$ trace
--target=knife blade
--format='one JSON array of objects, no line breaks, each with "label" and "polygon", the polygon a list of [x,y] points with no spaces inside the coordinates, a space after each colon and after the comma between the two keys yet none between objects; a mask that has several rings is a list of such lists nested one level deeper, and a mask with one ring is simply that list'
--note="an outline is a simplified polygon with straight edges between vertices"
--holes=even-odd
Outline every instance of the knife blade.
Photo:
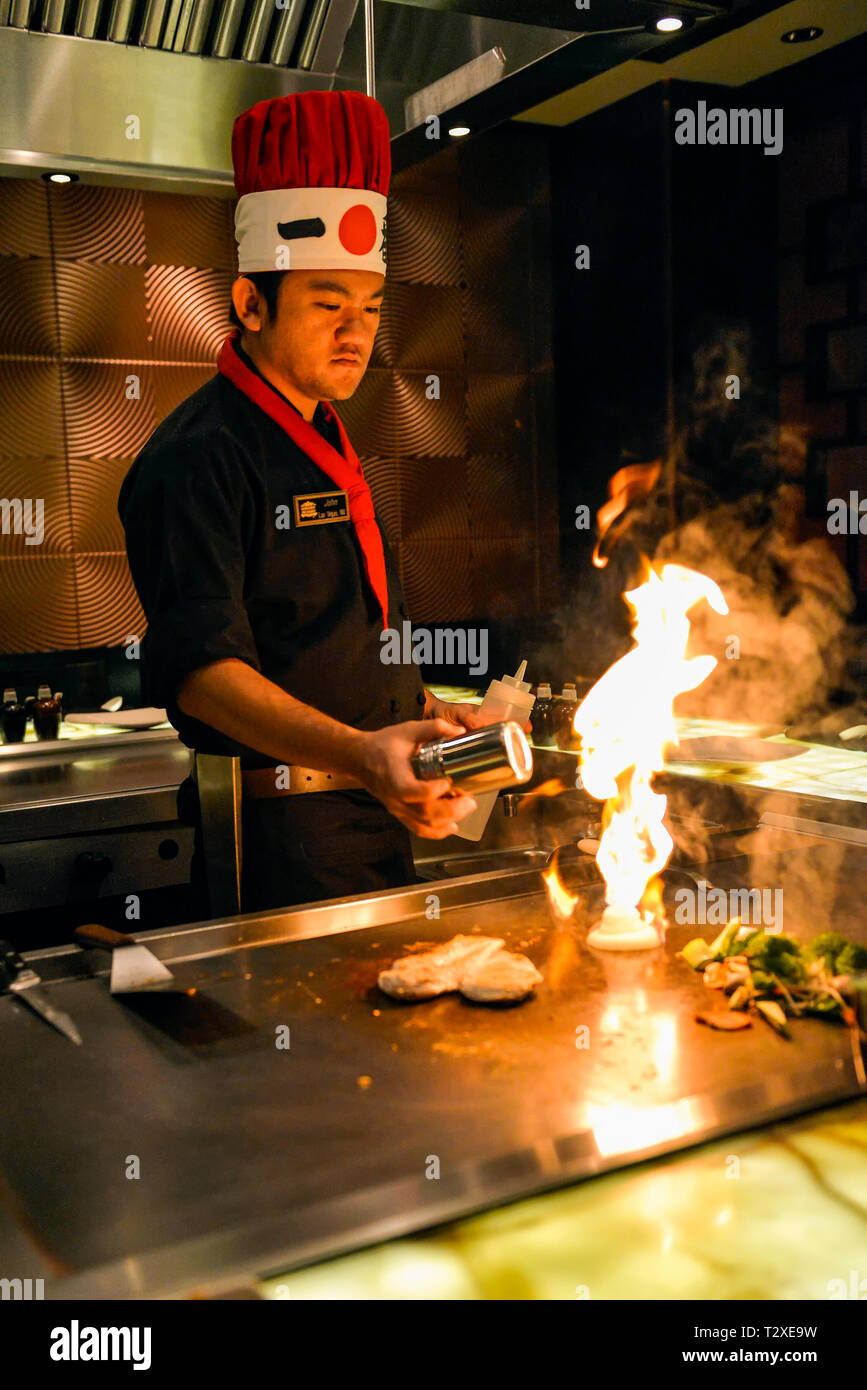
[{"label": "knife blade", "polygon": [[41,984],[40,976],[31,968],[24,965],[24,961],[11,943],[0,940],[0,992],[6,990],[31,1008],[46,1021],[77,1045],[82,1045],[82,1039],[78,1029],[69,1015],[52,1004]]}]

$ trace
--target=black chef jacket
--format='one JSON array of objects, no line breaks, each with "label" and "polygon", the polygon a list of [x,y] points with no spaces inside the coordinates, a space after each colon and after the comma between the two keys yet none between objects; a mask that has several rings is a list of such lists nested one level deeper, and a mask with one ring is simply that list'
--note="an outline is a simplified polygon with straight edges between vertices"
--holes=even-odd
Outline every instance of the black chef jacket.
[{"label": "black chef jacket", "polygon": [[[165,709],[184,744],[201,752],[241,757],[242,768],[272,767],[277,760],[233,740],[179,710],[176,693],[190,672],[223,658],[239,658],[300,700],[350,726],[367,731],[421,717],[426,695],[416,665],[384,665],[381,660],[382,610],[366,576],[363,557],[351,520],[297,528],[291,499],[298,495],[336,491],[336,485],[270,417],[220,372],[172,412],[153,433],[129,470],[119,494],[118,510],[125,529],[130,570],[149,625],[142,644],[142,683],[145,702]],[[244,795],[242,910],[250,911],[405,884],[415,880],[409,834],[368,792],[362,789],[254,800]],[[397,570],[377,512],[385,554],[390,627],[398,627],[408,616]],[[339,434],[318,405],[312,423],[340,452]],[[193,875],[201,883],[200,826]],[[258,370],[235,341],[235,349],[252,371]],[[277,527],[278,514],[291,520],[287,530]]]},{"label": "black chef jacket", "polygon": [[[152,434],[124,480],[117,505],[125,529],[130,570],[149,625],[142,646],[144,701],[165,709],[184,743],[202,752],[241,756],[244,768],[273,766],[277,760],[246,747],[183,713],[176,704],[177,690],[191,672],[220,659],[239,658],[303,702],[352,727],[369,730],[420,717],[426,696],[416,665],[384,665],[381,660],[382,609],[367,580],[361,548],[350,520],[296,528],[292,504],[293,496],[337,491],[334,483],[273,420],[222,374],[218,374],[175,409]],[[399,628],[408,615],[397,570],[377,512],[385,553],[390,626]],[[312,422],[327,439],[330,430],[320,404]],[[288,529],[277,529],[279,508],[292,519]],[[247,355],[240,353],[248,368],[257,370]],[[336,427],[331,441],[340,451]]]}]

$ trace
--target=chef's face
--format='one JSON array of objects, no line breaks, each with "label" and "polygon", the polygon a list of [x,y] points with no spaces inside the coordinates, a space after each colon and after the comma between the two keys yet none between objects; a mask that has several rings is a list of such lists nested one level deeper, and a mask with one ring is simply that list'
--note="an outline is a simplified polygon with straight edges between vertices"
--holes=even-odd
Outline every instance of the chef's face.
[{"label": "chef's face", "polygon": [[256,333],[257,345],[276,370],[286,376],[306,397],[316,400],[344,400],[354,393],[368,364],[379,323],[385,276],[381,273],[357,270],[288,271],[280,282],[276,319],[269,323],[265,301],[261,299],[260,330]]}]

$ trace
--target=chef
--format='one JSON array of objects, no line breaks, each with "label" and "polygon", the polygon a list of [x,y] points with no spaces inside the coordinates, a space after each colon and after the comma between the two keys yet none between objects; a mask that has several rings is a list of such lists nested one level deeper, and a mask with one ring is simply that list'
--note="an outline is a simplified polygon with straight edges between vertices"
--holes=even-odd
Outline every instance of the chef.
[{"label": "chef", "polygon": [[[234,329],[220,347],[216,375],[174,410],[151,435],[123,482],[119,499],[130,569],[148,624],[142,650],[144,699],[166,709],[184,744],[201,752],[240,757],[242,772],[242,910],[253,911],[415,883],[409,831],[434,840],[451,834],[476,803],[444,779],[424,783],[414,776],[409,759],[421,743],[485,723],[475,706],[439,703],[424,687],[416,665],[383,664],[381,633],[408,618],[400,580],[357,455],[331,402],[351,397],[367,368],[380,319],[386,268],[386,202],[390,173],[389,129],[381,104],[359,92],[312,91],[259,102],[235,120],[232,136],[239,274],[232,287]],[[193,876],[201,884],[200,826]]]}]

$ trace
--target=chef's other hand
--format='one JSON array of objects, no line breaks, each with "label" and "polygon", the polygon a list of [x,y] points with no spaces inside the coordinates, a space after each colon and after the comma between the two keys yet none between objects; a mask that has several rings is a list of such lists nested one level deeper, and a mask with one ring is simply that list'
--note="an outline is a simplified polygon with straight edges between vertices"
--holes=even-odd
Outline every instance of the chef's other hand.
[{"label": "chef's other hand", "polygon": [[455,737],[466,730],[461,726],[441,718],[426,719],[396,724],[365,734],[361,767],[358,775],[364,786],[400,821],[412,832],[423,838],[440,839],[456,833],[459,822],[477,808],[473,797],[454,789],[448,778],[425,780],[415,777],[410,760],[421,744],[439,738]]},{"label": "chef's other hand", "polygon": [[[473,730],[495,722],[500,722],[500,715],[489,712],[482,713],[481,706],[469,703],[441,701],[428,693],[430,703],[426,707],[425,719],[433,718],[450,721],[463,727],[467,730]],[[529,717],[523,727],[526,734],[532,732]],[[455,729],[452,736],[457,736],[464,729]]]}]

